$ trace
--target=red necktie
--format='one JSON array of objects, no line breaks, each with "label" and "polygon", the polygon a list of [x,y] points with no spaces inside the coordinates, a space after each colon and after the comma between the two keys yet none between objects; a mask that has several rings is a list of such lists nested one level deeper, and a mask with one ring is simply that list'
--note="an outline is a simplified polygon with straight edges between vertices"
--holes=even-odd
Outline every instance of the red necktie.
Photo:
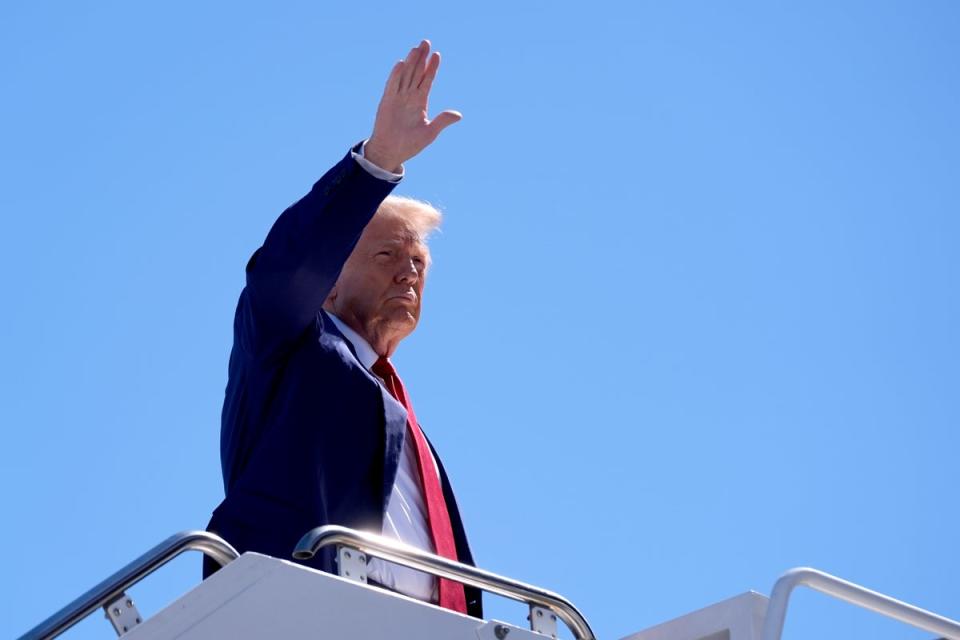
[{"label": "red necktie", "polygon": [[[427,442],[418,424],[413,407],[394,368],[387,358],[381,356],[372,368],[373,372],[382,378],[387,388],[396,399],[406,408],[408,416],[408,428],[415,442],[420,476],[426,502],[430,529],[437,554],[454,561],[458,559],[449,513],[443,494],[438,474]],[[440,577],[439,582],[439,603],[442,607],[466,614],[466,603],[463,585]]]}]

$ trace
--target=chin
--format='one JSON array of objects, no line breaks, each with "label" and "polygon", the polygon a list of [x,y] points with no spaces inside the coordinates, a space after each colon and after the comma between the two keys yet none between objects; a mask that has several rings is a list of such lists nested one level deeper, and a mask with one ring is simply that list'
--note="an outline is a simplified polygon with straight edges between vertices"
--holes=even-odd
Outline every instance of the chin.
[{"label": "chin", "polygon": [[408,313],[402,320],[398,320],[398,324],[409,327],[411,330],[417,326],[418,322],[418,317]]},{"label": "chin", "polygon": [[415,325],[418,320],[420,315],[420,308],[410,303],[401,303],[388,308],[384,310],[386,315],[391,323],[411,322]]},{"label": "chin", "polygon": [[394,313],[390,321],[390,325],[397,330],[404,330],[409,333],[418,325],[418,317],[408,311]]}]

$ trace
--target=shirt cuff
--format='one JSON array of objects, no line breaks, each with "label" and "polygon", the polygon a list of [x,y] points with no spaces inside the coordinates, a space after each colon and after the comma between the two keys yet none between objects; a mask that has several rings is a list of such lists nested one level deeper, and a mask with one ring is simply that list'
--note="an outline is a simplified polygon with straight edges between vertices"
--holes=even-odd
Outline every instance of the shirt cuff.
[{"label": "shirt cuff", "polygon": [[402,166],[400,173],[393,173],[382,168],[365,158],[364,153],[367,141],[366,140],[359,146],[359,150],[352,150],[351,154],[354,160],[373,177],[392,183],[399,183],[404,176],[404,170]]}]

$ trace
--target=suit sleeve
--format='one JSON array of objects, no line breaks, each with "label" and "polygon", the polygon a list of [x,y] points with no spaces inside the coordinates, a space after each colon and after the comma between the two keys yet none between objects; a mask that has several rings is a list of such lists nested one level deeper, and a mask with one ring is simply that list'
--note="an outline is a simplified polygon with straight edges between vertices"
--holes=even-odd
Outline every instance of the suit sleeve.
[{"label": "suit sleeve", "polygon": [[242,319],[245,346],[259,356],[268,356],[282,349],[312,324],[364,229],[395,184],[371,176],[348,154],[325,174],[305,196],[285,210],[273,225],[262,247],[255,252],[246,269],[246,292],[247,312]]}]

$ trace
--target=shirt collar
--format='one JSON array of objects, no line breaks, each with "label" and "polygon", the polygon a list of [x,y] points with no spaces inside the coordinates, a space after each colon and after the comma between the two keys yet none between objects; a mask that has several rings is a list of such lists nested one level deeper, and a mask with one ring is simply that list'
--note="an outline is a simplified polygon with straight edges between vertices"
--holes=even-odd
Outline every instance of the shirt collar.
[{"label": "shirt collar", "polygon": [[379,356],[366,340],[358,333],[347,325],[333,313],[328,311],[326,312],[337,328],[352,345],[361,364],[370,370],[379,358]]}]

